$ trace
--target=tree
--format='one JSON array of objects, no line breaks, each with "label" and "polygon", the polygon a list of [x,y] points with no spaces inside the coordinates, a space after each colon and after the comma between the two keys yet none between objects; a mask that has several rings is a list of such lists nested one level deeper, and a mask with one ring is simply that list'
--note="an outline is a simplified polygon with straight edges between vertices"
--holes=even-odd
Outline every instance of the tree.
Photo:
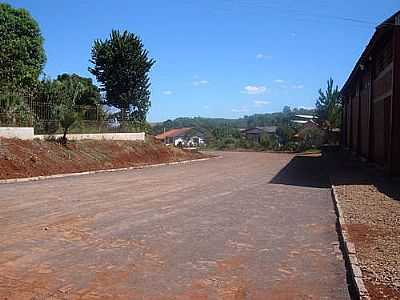
[{"label": "tree", "polygon": [[149,58],[148,52],[145,48],[140,38],[134,34],[127,31],[121,32],[113,30],[109,38],[104,40],[96,40],[92,48],[91,57],[90,62],[95,66],[88,70],[94,75],[101,84],[102,90],[106,92],[106,104],[113,106],[121,110],[121,116],[123,120],[129,120],[144,121],[150,106],[150,83],[149,72],[155,61]]},{"label": "tree", "polygon": [[292,128],[288,126],[281,126],[283,127],[278,127],[276,132],[278,139],[279,143],[285,146],[291,141],[292,141],[295,134],[295,130]]},{"label": "tree", "polygon": [[77,101],[85,91],[85,88],[82,83],[78,82],[68,81],[63,83],[61,81],[59,84],[59,97],[60,101],[55,107],[56,114],[61,126],[63,129],[63,135],[61,139],[61,143],[65,145],[67,142],[67,134],[69,129],[78,121],[80,117],[82,112],[76,112],[76,103]]},{"label": "tree", "polygon": [[292,111],[291,110],[290,106],[284,106],[282,111],[283,113],[283,114],[287,115],[291,114]]},{"label": "tree", "polygon": [[43,69],[46,59],[43,47],[43,39],[39,27],[37,23],[25,9],[16,9],[7,4],[0,3],[0,87],[4,89],[21,88],[28,88],[34,85]]},{"label": "tree", "polygon": [[333,79],[331,77],[327,82],[327,88],[324,93],[321,88],[319,91],[319,97],[316,103],[316,111],[319,123],[325,128],[329,130],[333,128],[339,128],[341,125],[341,116],[342,108],[341,97],[339,89],[337,85],[334,87]]},{"label": "tree", "polygon": [[83,106],[94,106],[100,104],[101,100],[101,96],[99,88],[93,84],[92,79],[88,78],[82,77],[76,74],[64,74],[57,76],[57,81],[64,83],[70,82],[71,83],[79,84],[82,88],[82,92],[76,100],[76,105]]},{"label": "tree", "polygon": [[318,148],[319,147],[324,143],[325,137],[325,132],[322,130],[318,128],[307,128],[302,131],[301,131],[299,135],[302,139],[299,146],[299,150],[302,151],[314,148]]}]

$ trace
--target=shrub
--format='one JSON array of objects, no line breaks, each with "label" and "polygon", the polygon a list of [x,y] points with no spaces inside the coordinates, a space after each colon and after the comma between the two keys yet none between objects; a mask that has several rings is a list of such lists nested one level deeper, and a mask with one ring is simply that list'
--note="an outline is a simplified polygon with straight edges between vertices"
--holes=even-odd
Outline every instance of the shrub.
[{"label": "shrub", "polygon": [[308,129],[304,129],[301,133],[301,136],[302,140],[299,145],[299,150],[302,151],[309,149],[321,147],[320,146],[324,143],[325,139],[325,132],[322,130],[318,128],[306,128]]},{"label": "shrub", "polygon": [[15,93],[6,93],[4,94],[0,94],[0,124],[6,125],[19,126],[24,126],[31,125],[32,120],[30,111],[28,106],[24,100],[23,96]]}]

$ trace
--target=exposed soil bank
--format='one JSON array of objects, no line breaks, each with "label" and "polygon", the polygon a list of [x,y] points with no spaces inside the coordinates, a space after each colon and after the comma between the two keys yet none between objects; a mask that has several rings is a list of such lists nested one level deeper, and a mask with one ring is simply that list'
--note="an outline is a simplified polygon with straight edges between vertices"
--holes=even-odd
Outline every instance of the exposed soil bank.
[{"label": "exposed soil bank", "polygon": [[6,139],[0,138],[0,179],[5,179],[20,178],[89,171],[97,170],[129,167],[194,159],[206,157],[206,155],[196,152],[187,151],[171,147],[167,147],[155,141],[140,142],[126,141],[95,141],[91,140],[77,141],[70,141],[67,146],[63,146],[56,142],[35,140],[31,141],[27,141],[14,139]]}]

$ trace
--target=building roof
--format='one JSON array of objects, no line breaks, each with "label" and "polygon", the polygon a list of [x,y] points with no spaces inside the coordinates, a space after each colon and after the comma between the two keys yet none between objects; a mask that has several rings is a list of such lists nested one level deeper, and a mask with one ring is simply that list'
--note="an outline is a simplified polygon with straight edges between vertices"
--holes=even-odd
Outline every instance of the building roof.
[{"label": "building roof", "polygon": [[174,137],[183,136],[193,128],[179,128],[175,129],[172,129],[165,132],[154,137],[157,139],[162,140],[169,137]]},{"label": "building roof", "polygon": [[309,122],[308,120],[292,120],[293,123],[301,124],[305,124]]},{"label": "building roof", "polygon": [[317,118],[313,115],[305,115],[297,114],[299,115],[295,115],[295,117],[306,119],[313,119]]},{"label": "building roof", "polygon": [[270,133],[276,133],[278,127],[276,126],[267,126],[263,127],[258,127],[248,128],[242,131],[243,133],[252,134]]},{"label": "building roof", "polygon": [[302,124],[304,124],[302,125],[310,123],[314,124],[318,124],[312,119],[308,119],[310,120],[292,120],[293,123]]},{"label": "building roof", "polygon": [[369,60],[370,54],[374,48],[377,42],[384,34],[393,29],[394,26],[400,26],[400,11],[397,11],[396,13],[376,27],[376,30],[374,34],[368,44],[355,66],[349,77],[343,87],[341,91],[342,95],[348,89],[350,85],[354,78],[362,68],[362,66],[365,62]]}]

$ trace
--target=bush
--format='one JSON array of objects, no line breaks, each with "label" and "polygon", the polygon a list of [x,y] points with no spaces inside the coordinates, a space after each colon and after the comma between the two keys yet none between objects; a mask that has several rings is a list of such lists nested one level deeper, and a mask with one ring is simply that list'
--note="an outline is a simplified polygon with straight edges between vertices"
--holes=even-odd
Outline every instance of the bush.
[{"label": "bush", "polygon": [[268,135],[266,134],[261,137],[259,146],[263,149],[266,150],[279,150],[279,145],[277,137],[273,135]]},{"label": "bush", "polygon": [[302,140],[299,145],[299,150],[302,151],[306,150],[320,147],[324,142],[325,140],[325,133],[323,130],[316,128],[306,128],[308,129],[304,129],[301,133]]},{"label": "bush", "polygon": [[23,96],[15,93],[5,93],[0,95],[0,125],[22,126],[26,126],[31,125],[32,121],[31,114],[28,106],[24,100]]}]

